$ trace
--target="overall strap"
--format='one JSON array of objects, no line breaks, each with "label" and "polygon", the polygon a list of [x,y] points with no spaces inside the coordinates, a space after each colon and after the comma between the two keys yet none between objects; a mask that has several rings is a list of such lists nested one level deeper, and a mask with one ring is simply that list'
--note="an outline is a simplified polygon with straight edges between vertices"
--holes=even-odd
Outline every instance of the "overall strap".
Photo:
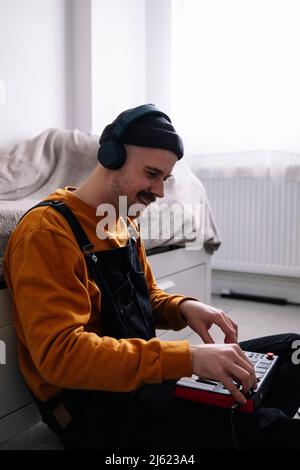
[{"label": "overall strap", "polygon": [[39,203],[30,209],[24,214],[22,218],[30,211],[35,208],[39,207],[48,206],[52,207],[62,215],[68,222],[73,231],[74,234],[80,247],[84,253],[90,256],[93,256],[94,245],[90,241],[82,227],[80,223],[71,210],[63,201],[57,200],[46,200]]},{"label": "overall strap", "polygon": [[98,285],[97,280],[98,278],[102,286],[111,300],[113,308],[117,310],[116,304],[105,279],[101,271],[100,267],[98,262],[98,270],[96,266],[98,259],[94,252],[94,245],[90,241],[78,220],[71,210],[63,201],[55,200],[46,200],[39,203],[30,209],[24,214],[22,218],[30,211],[35,208],[39,207],[48,206],[52,207],[62,215],[68,222],[73,231],[74,234],[80,247],[86,255],[85,258],[89,272],[91,276]]}]

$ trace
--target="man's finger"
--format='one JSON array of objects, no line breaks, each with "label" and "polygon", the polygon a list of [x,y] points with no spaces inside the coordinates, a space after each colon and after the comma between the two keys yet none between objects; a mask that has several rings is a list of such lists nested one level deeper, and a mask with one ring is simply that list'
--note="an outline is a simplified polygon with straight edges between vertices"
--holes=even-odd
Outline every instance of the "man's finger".
[{"label": "man's finger", "polygon": [[222,330],[225,335],[225,342],[228,343],[235,343],[237,342],[236,333],[234,328],[232,324],[228,321],[227,322],[226,316],[222,313],[224,312],[219,312],[214,315],[214,323]]},{"label": "man's finger", "polygon": [[226,315],[225,315],[227,320],[230,322],[235,331],[237,339],[238,339],[238,326],[231,318]]},{"label": "man's finger", "polygon": [[209,344],[214,344],[214,341],[212,337],[208,331],[206,330],[202,331],[201,331],[198,333],[201,338],[204,342],[204,343]]},{"label": "man's finger", "polygon": [[249,392],[253,387],[253,378],[250,371],[236,364],[235,363],[232,367],[231,372],[231,377],[237,382],[242,385],[242,392],[245,394]]},{"label": "man's finger", "polygon": [[245,370],[250,374],[251,380],[251,387],[249,388],[254,388],[254,390],[257,386],[257,381],[254,368],[252,364],[247,357],[244,352],[240,347],[237,347],[236,350],[238,354],[238,359],[236,362],[238,366]]},{"label": "man's finger", "polygon": [[230,392],[236,401],[241,404],[246,404],[247,402],[247,400],[245,396],[241,393],[237,387],[233,382],[231,378],[225,377],[221,380],[221,381],[226,389]]},{"label": "man's finger", "polygon": [[226,321],[228,325],[230,330],[229,334],[225,335],[224,343],[237,343],[238,341],[238,327],[223,311],[222,313],[223,317],[225,321]]}]

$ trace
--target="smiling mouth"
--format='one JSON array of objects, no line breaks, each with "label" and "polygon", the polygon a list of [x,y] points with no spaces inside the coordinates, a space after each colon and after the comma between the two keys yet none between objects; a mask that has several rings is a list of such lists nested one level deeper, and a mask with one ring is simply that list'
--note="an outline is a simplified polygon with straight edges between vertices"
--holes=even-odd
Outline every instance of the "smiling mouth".
[{"label": "smiling mouth", "polygon": [[138,197],[138,199],[143,205],[147,206],[150,202],[150,201],[143,200],[143,199]]},{"label": "smiling mouth", "polygon": [[141,192],[137,194],[137,200],[141,203],[146,206],[148,206],[150,203],[155,202],[156,198],[155,197],[153,194],[147,194],[143,192]]}]

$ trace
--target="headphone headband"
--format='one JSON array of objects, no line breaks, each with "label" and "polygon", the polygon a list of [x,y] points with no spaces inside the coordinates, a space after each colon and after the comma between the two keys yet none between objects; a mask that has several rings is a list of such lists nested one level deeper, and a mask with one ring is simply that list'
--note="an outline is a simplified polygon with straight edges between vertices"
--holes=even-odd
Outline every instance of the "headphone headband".
[{"label": "headphone headband", "polygon": [[127,111],[117,120],[109,140],[104,141],[100,146],[98,153],[98,160],[103,166],[109,169],[118,169],[123,165],[126,159],[126,151],[124,146],[119,141],[124,132],[130,124],[139,118],[147,114],[156,114],[163,117],[172,124],[170,119],[166,114],[162,112],[153,104],[145,104],[147,105],[142,105]]},{"label": "headphone headband", "polygon": [[147,105],[142,105],[135,108],[126,112],[122,117],[119,122],[117,122],[113,131],[112,136],[110,140],[117,141],[122,135],[128,126],[133,122],[141,117],[146,114],[156,114],[160,115],[164,117],[171,123],[170,118],[166,114],[162,112],[153,104],[145,104]]}]

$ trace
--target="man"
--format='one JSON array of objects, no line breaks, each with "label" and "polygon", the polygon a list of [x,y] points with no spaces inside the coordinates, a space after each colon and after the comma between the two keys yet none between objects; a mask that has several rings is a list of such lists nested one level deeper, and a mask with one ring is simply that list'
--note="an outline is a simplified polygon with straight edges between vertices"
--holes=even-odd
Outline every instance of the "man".
[{"label": "man", "polygon": [[[156,285],[134,217],[121,216],[118,197],[126,195],[128,215],[135,204],[146,206],[164,195],[164,185],[178,159],[183,157],[183,145],[168,116],[149,104],[123,112],[105,128],[100,138],[99,163],[90,177],[77,188],[58,189],[43,203],[26,214],[11,237],[4,261],[6,279],[12,294],[15,323],[19,341],[19,359],[22,372],[47,424],[57,433],[66,448],[102,449],[111,448],[143,448],[151,450],[167,448],[214,448],[295,446],[300,436],[299,422],[291,419],[300,401],[299,371],[291,361],[291,345],[298,335],[282,335],[250,341],[239,346],[237,342],[237,325],[221,311],[191,298],[163,293]],[[261,408],[252,415],[237,414],[233,424],[229,411],[174,398],[174,387],[177,379],[193,374],[222,382],[240,405],[246,401],[245,395],[257,386],[254,369],[242,349],[262,351],[272,350],[283,357],[273,394],[264,405],[277,408]],[[155,328],[180,329],[188,325],[199,334],[205,344],[191,345],[186,341],[161,341],[155,337]],[[99,231],[99,224],[103,216],[97,216],[96,210],[104,204],[110,204],[117,218]],[[224,332],[224,344],[214,344],[208,331],[214,323]],[[137,237],[129,237],[128,225]],[[241,382],[242,391],[235,386],[234,381]],[[289,383],[283,390],[282,379]]]}]

